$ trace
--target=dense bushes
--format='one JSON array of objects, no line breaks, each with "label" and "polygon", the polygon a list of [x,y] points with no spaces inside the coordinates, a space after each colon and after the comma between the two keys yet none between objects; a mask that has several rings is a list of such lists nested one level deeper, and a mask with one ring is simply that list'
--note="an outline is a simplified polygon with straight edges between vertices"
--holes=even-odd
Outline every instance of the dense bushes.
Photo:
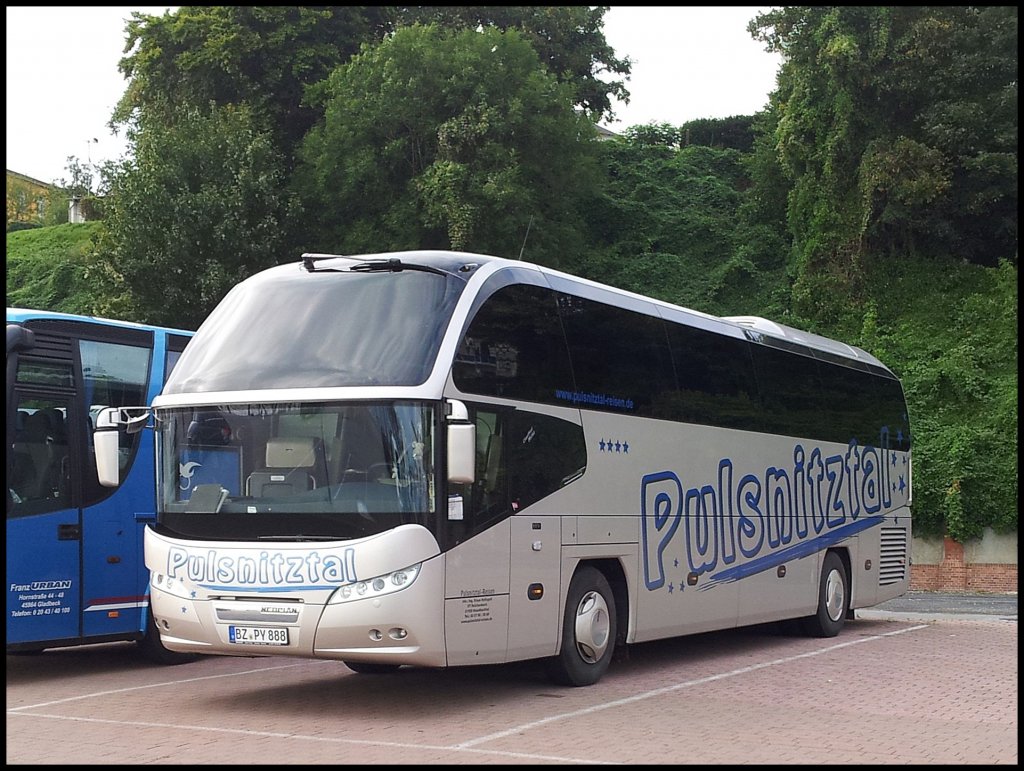
[{"label": "dense bushes", "polygon": [[90,261],[94,253],[96,240],[105,227],[101,221],[76,224],[65,224],[7,233],[6,246],[6,303],[8,307],[23,307],[75,313],[96,313],[101,306],[102,297],[98,288],[88,275]]}]

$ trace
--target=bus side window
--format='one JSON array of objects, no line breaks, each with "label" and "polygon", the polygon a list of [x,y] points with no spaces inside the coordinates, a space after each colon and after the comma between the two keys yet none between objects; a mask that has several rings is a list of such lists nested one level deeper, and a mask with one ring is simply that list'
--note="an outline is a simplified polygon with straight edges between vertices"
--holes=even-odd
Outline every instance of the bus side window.
[{"label": "bus side window", "polygon": [[485,516],[504,509],[506,504],[505,487],[503,436],[497,423],[497,416],[492,413],[485,413],[483,420],[478,414],[477,425],[478,436],[477,463],[478,471],[479,501],[477,505],[478,513]]},{"label": "bus side window", "polygon": [[502,418],[497,412],[479,410],[475,412],[476,434],[476,481],[473,483],[468,502],[471,530],[476,532],[505,515],[507,507],[503,453]]},{"label": "bus side window", "polygon": [[9,486],[14,502],[18,504],[34,498],[38,486],[40,461],[37,447],[40,443],[35,440],[36,427],[33,418],[34,412],[18,408],[15,439],[12,448],[12,462],[9,481]]},{"label": "bus side window", "polygon": [[521,409],[496,411],[474,410],[477,443],[476,480],[472,485],[456,486],[464,498],[465,531],[460,540],[479,532],[573,482],[582,476],[586,468],[586,450],[582,426],[570,421]]},{"label": "bus side window", "polygon": [[[104,407],[134,407],[146,404],[146,388],[149,378],[152,348],[147,346],[86,340],[79,340],[79,346],[83,375],[82,387],[88,419],[82,421],[87,437],[90,461],[85,464],[86,472],[83,477],[83,496],[85,505],[92,505],[110,494],[110,489],[100,486],[95,474],[95,464],[91,459],[94,453],[92,428],[95,417]],[[119,469],[122,481],[126,476],[143,433],[119,432]]]},{"label": "bus side window", "polygon": [[505,470],[508,480],[509,504],[513,512],[519,511],[564,487],[582,476],[586,468],[586,449],[582,426],[553,416],[534,413],[526,410],[517,410],[510,414],[506,430],[508,435]]},{"label": "bus side window", "polygon": [[476,426],[475,482],[468,484],[451,484],[449,505],[454,500],[458,501],[458,516],[449,518],[449,533],[453,545],[461,542],[484,530],[512,513],[508,506],[503,463],[502,435],[500,431],[501,416],[495,411],[471,408],[470,415]]},{"label": "bus side window", "polygon": [[64,414],[65,405],[38,399],[33,399],[18,408],[18,422],[21,427],[17,433],[12,448],[11,477],[8,484],[14,504],[31,504],[32,511],[38,513],[59,509],[69,505],[70,495],[68,445]]}]

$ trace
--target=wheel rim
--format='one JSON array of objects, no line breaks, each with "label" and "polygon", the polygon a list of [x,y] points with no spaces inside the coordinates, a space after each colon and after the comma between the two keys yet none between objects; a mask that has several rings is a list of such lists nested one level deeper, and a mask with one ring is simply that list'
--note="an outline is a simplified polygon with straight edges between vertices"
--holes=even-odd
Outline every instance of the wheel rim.
[{"label": "wheel rim", "polygon": [[580,656],[588,664],[594,664],[601,660],[609,644],[610,619],[607,604],[603,596],[595,591],[589,591],[582,598],[577,609],[575,624],[575,643]]},{"label": "wheel rim", "polygon": [[845,585],[842,576],[838,570],[831,570],[827,576],[825,590],[825,605],[829,618],[834,622],[839,621],[843,613],[845,605]]}]

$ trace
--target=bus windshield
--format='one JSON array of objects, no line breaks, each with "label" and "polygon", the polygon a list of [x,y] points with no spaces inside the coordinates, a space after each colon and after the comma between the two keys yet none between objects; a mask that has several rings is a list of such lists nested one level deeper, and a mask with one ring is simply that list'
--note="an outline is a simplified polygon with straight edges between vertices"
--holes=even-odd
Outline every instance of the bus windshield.
[{"label": "bus windshield", "polygon": [[160,524],[170,532],[186,537],[240,540],[329,540],[359,538],[382,532],[401,524],[414,523],[432,527],[435,508],[435,426],[439,415],[433,405],[421,402],[363,403],[240,404],[158,411]]},{"label": "bus windshield", "polygon": [[427,379],[452,312],[465,283],[450,276],[418,271],[386,272],[339,271],[310,273],[292,266],[278,266],[278,280],[272,283],[258,277],[237,285],[206,320],[163,390],[167,394],[303,387],[418,385]]}]

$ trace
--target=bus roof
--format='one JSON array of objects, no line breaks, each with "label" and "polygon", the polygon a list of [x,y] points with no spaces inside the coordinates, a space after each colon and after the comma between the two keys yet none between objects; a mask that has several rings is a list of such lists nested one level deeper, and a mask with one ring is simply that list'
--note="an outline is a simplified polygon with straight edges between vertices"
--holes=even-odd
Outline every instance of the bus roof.
[{"label": "bus roof", "polygon": [[130,328],[142,330],[158,330],[185,335],[193,335],[194,331],[156,325],[152,325],[122,320],[117,320],[100,317],[45,310],[8,307],[6,311],[7,323],[20,323],[37,319],[45,319],[89,323],[96,323],[113,327]]},{"label": "bus roof", "polygon": [[685,315],[701,326],[715,328],[727,327],[738,331],[740,335],[757,339],[765,336],[781,342],[781,347],[797,350],[801,347],[814,349],[847,359],[888,369],[880,360],[860,348],[820,335],[807,332],[756,316],[733,316],[721,317],[695,310],[533,263],[476,253],[441,250],[409,250],[405,251],[370,254],[344,255],[309,253],[303,255],[302,263],[310,271],[335,269],[349,262],[362,263],[393,260],[414,264],[425,265],[456,274],[468,268],[491,264],[535,270],[543,274],[554,276],[578,285],[592,287],[620,296],[644,301]]},{"label": "bus roof", "polygon": [[823,336],[811,333],[756,316],[723,316],[724,320],[775,338],[861,361],[881,367],[886,367],[880,360],[860,348]]}]

